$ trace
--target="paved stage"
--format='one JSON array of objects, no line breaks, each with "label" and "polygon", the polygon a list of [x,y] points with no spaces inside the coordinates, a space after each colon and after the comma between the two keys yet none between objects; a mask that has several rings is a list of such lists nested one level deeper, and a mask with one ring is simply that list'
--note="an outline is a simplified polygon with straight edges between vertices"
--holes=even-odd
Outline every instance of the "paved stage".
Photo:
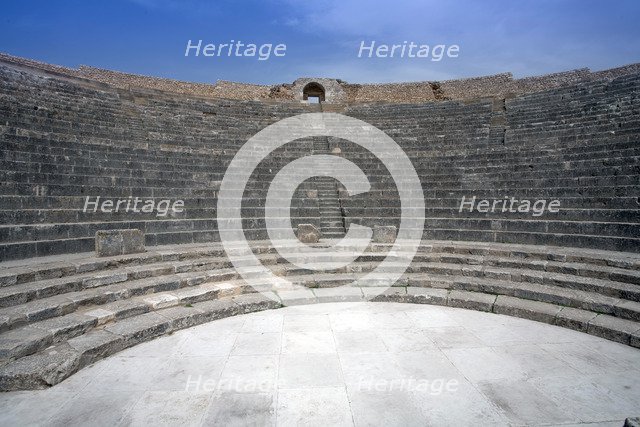
[{"label": "paved stage", "polygon": [[505,316],[437,306],[384,303],[335,303],[287,308],[230,318],[195,327],[131,348],[83,370],[49,390],[0,394],[0,425],[248,425],[448,425],[561,425],[594,423],[621,427],[624,418],[640,415],[640,350],[585,334],[545,324]]}]

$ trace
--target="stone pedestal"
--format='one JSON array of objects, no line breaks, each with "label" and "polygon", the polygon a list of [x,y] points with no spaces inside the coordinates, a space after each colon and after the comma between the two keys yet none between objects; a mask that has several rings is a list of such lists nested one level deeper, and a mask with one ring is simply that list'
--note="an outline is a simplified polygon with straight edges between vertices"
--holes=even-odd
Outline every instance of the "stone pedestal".
[{"label": "stone pedestal", "polygon": [[297,230],[297,236],[299,240],[303,243],[317,243],[321,237],[321,233],[319,229],[315,225],[311,224],[299,224]]},{"label": "stone pedestal", "polygon": [[144,235],[142,231],[137,229],[126,229],[124,230],[105,230],[97,231],[95,235],[95,245],[96,255],[100,257],[137,253],[145,252],[144,239]]},{"label": "stone pedestal", "polygon": [[374,226],[373,231],[373,243],[394,243],[395,239],[396,239],[397,231],[395,226]]}]

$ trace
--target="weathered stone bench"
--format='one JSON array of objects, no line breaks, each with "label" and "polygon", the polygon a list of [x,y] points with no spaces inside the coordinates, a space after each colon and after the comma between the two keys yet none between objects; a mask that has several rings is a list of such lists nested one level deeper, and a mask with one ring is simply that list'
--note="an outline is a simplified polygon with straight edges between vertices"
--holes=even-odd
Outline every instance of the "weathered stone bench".
[{"label": "weathered stone bench", "polygon": [[102,257],[140,253],[145,251],[145,241],[143,231],[136,229],[126,229],[122,230],[105,230],[97,231],[95,235],[95,249],[97,256]]}]

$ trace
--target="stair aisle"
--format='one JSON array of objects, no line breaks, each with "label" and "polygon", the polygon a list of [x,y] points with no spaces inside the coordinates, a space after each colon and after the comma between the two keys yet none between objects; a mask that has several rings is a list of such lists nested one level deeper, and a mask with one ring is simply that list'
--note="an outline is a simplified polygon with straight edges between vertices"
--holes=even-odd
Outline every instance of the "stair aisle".
[{"label": "stair aisle", "polygon": [[[319,176],[315,178],[318,192],[320,215],[320,221],[322,236],[326,238],[340,238],[344,237],[346,233],[342,211],[338,194],[337,181],[332,178]],[[323,154],[327,155],[330,154],[328,137],[323,137],[314,142],[314,154]],[[318,163],[315,169],[320,172],[325,171],[331,166]]]}]

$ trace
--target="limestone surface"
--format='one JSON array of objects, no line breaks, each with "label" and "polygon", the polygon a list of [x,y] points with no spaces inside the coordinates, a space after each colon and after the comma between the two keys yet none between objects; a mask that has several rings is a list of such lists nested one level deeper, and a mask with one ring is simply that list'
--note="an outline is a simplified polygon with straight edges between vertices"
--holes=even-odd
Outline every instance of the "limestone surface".
[{"label": "limestone surface", "polygon": [[[0,425],[81,425],[91,419],[108,425],[393,425],[588,425],[635,426],[638,419],[628,419],[640,409],[640,350],[595,337],[538,322],[456,308],[425,305],[382,303],[333,303],[266,311],[211,321],[140,345],[96,363],[48,390],[0,393]],[[79,341],[57,351],[59,357],[71,366],[78,363],[78,354],[88,343]],[[102,350],[119,343],[107,332],[94,336]],[[30,379],[31,365],[42,361],[34,359],[16,368]],[[47,374],[33,381],[54,381],[57,373],[44,367]]]},{"label": "limestone surface", "polygon": [[315,225],[311,224],[299,224],[297,230],[297,236],[299,240],[303,243],[317,243],[322,236],[321,232]]},{"label": "limestone surface", "polygon": [[96,232],[95,239],[95,246],[97,255],[102,257],[145,252],[144,239],[144,234],[139,229],[126,229],[124,230],[101,230]]},{"label": "limestone surface", "polygon": [[395,226],[374,226],[373,233],[373,243],[392,243],[396,240],[397,230]]}]

